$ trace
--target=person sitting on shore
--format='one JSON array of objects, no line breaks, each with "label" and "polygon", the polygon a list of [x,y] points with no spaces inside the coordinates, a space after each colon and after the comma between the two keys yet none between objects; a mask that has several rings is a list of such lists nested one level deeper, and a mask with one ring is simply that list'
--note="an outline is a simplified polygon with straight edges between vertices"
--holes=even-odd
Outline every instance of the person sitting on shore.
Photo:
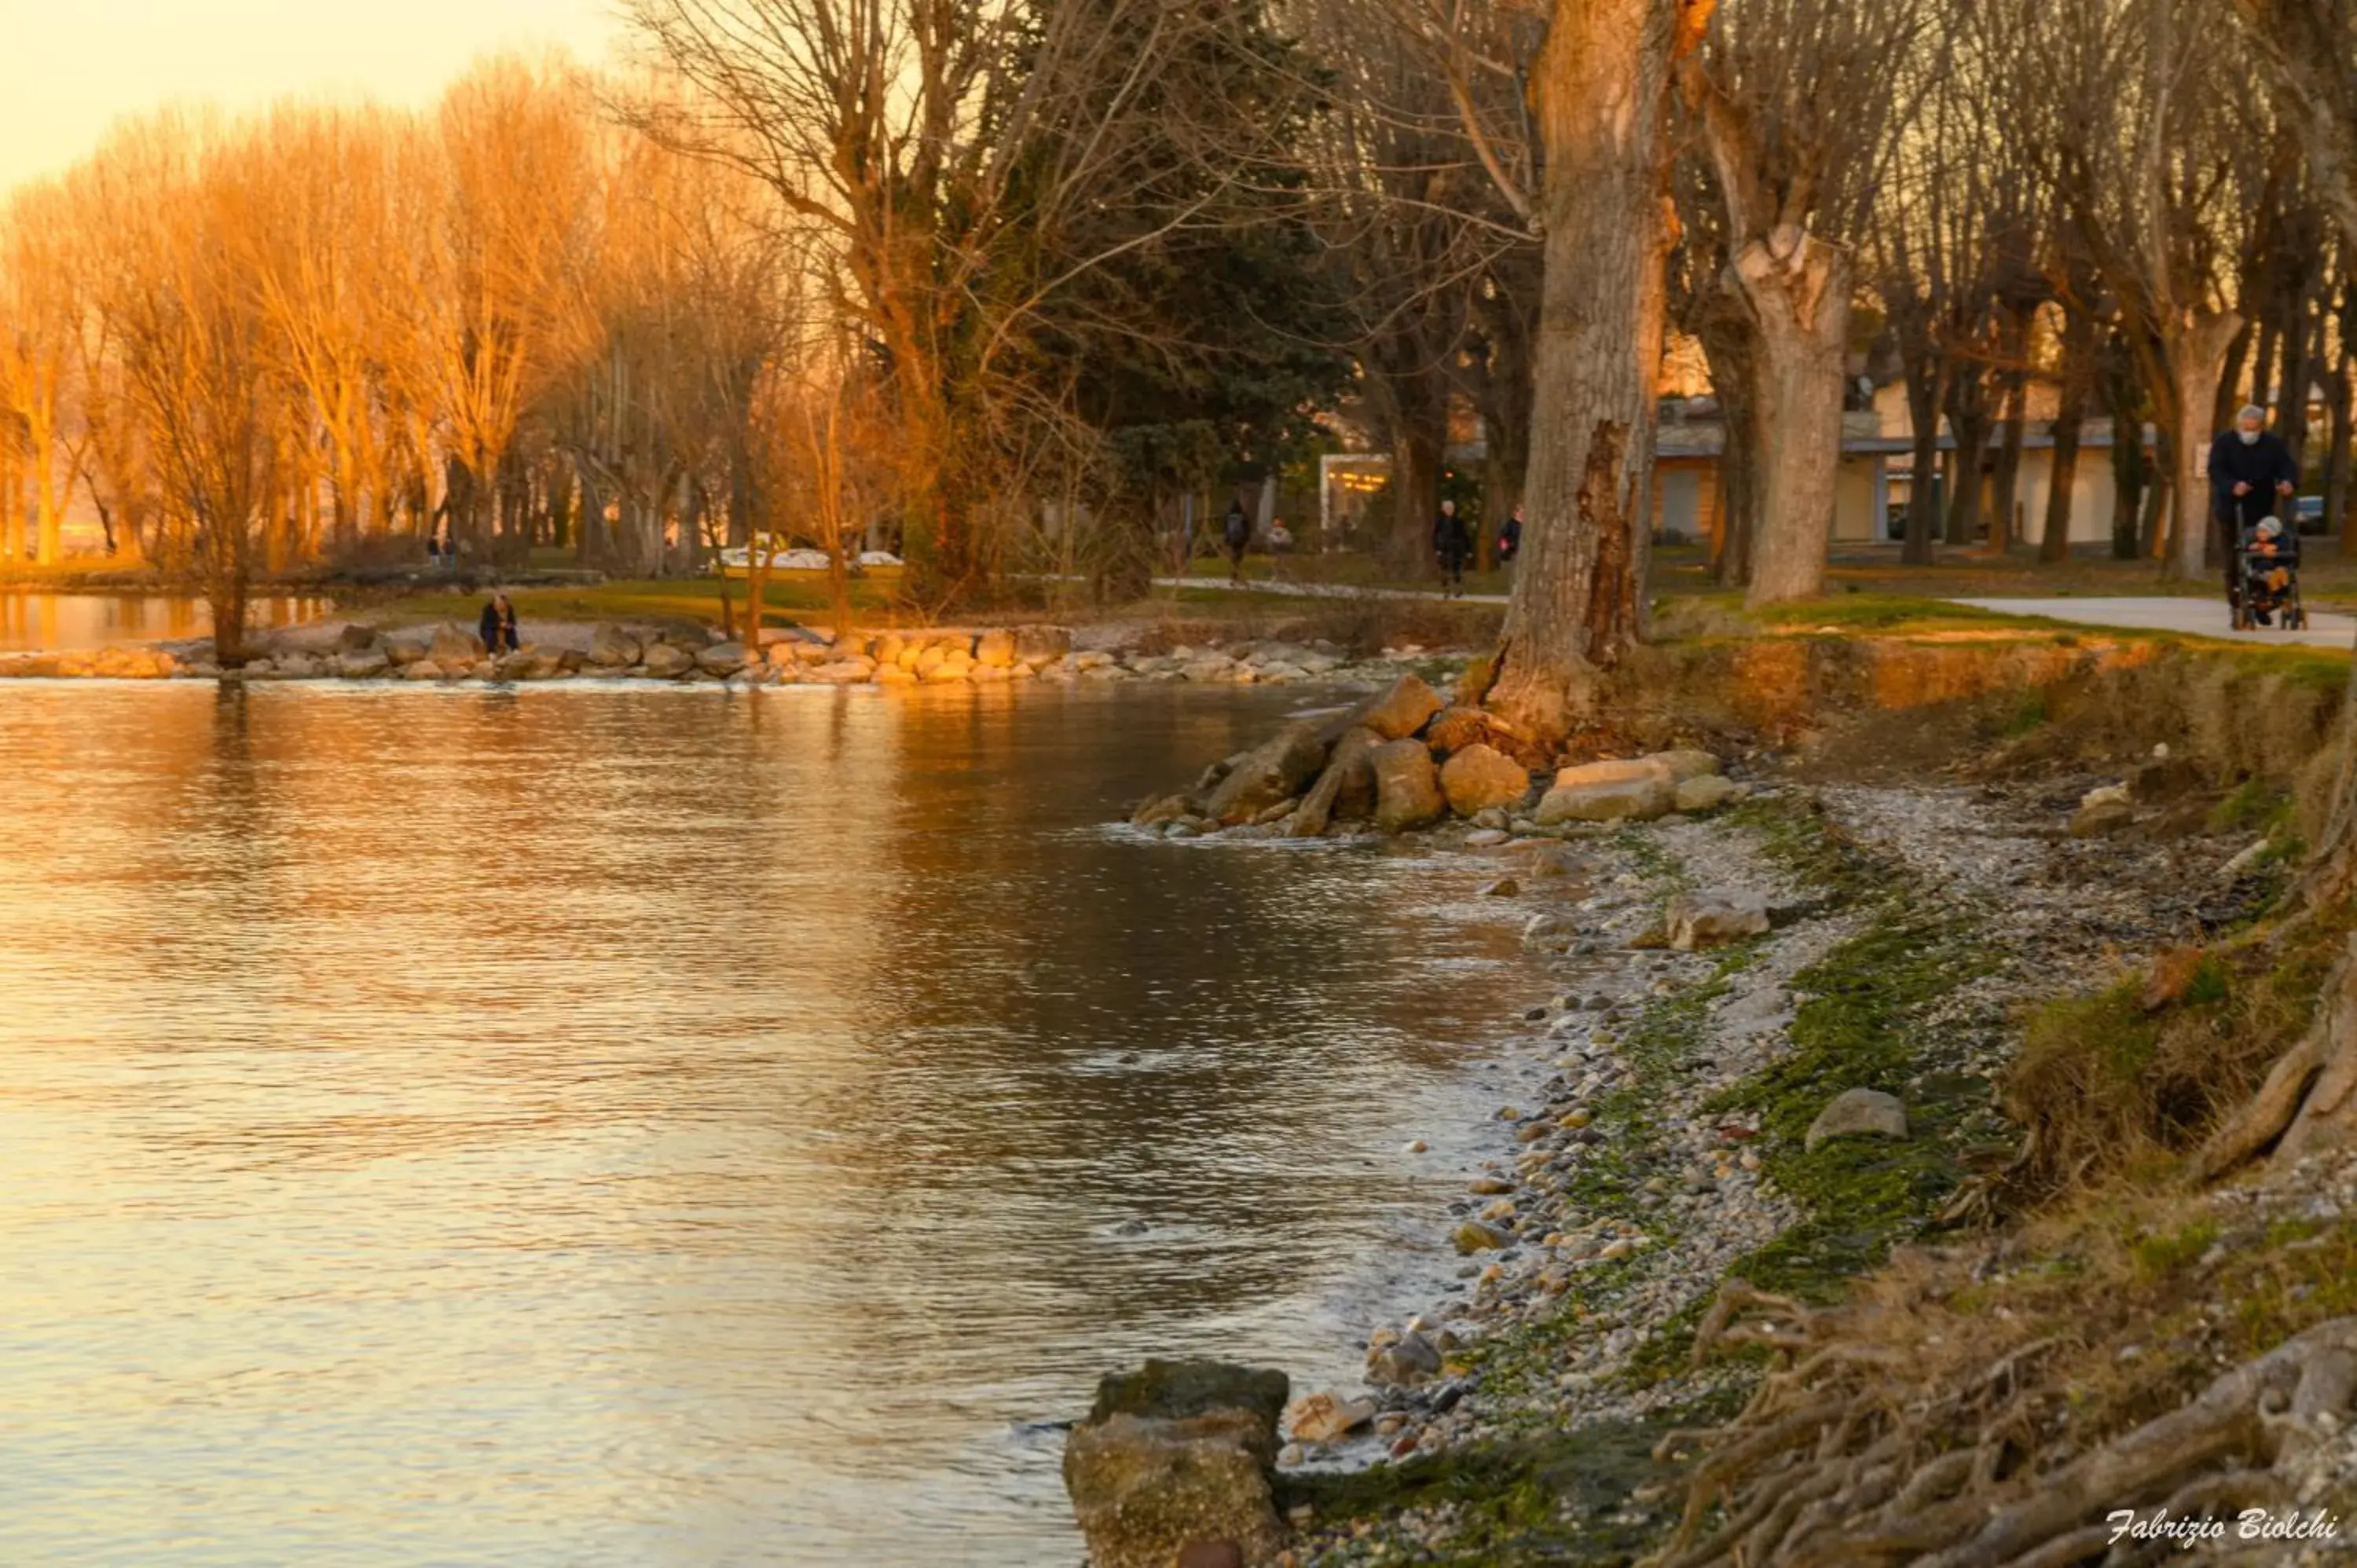
[{"label": "person sitting on shore", "polygon": [[490,656],[496,657],[504,652],[516,651],[520,645],[515,612],[505,593],[495,593],[483,610],[479,626],[479,634]]}]

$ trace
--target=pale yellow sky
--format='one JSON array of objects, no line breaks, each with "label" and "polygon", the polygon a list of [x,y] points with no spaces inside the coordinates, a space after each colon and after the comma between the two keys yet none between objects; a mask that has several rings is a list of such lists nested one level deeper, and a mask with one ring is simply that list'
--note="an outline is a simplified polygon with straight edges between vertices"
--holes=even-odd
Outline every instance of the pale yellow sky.
[{"label": "pale yellow sky", "polygon": [[533,51],[561,45],[587,63],[602,62],[620,35],[619,0],[0,0],[0,192],[24,179],[59,172],[95,145],[114,120],[172,102],[212,102],[231,110],[255,109],[282,95],[368,94],[400,103],[423,103],[481,54],[512,47]]}]

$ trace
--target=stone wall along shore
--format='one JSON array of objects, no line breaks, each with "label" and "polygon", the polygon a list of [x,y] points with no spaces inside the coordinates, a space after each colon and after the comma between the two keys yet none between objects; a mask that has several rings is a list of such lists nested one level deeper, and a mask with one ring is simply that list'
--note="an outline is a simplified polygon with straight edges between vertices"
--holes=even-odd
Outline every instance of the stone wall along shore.
[{"label": "stone wall along shore", "polygon": [[387,631],[348,623],[324,647],[281,647],[232,670],[211,663],[201,643],[112,648],[91,651],[0,655],[0,678],[195,679],[264,681],[551,682],[588,679],[773,686],[805,684],[898,686],[1043,681],[1063,682],[1151,682],[1236,684],[1384,678],[1397,670],[1395,658],[1357,666],[1332,645],[1266,642],[1220,649],[1180,647],[1158,653],[1120,649],[1076,649],[1071,629],[1051,625],[888,630],[828,638],[796,627],[766,633],[759,649],[712,632],[615,624],[597,625],[584,646],[536,641],[493,659],[470,629],[447,621],[437,627]]}]

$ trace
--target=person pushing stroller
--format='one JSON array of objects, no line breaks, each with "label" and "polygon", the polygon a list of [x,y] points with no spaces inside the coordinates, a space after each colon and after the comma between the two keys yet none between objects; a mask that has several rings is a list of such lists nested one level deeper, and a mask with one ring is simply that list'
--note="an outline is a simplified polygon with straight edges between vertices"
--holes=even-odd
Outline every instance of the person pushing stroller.
[{"label": "person pushing stroller", "polygon": [[2230,609],[2239,616],[2246,543],[2264,521],[2280,517],[2279,499],[2295,494],[2299,467],[2281,438],[2265,429],[2266,413],[2258,404],[2247,404],[2238,412],[2234,427],[2217,435],[2209,453],[2209,471],[2213,519],[2221,535]]}]

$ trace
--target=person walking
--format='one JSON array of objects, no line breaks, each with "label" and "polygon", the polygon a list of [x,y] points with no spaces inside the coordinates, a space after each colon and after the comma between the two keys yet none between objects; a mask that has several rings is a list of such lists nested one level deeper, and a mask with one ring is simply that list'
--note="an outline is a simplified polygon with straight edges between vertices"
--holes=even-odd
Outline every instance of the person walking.
[{"label": "person walking", "polygon": [[2222,541],[2229,608],[2238,607],[2240,575],[2238,571],[2241,532],[2245,528],[2255,528],[2264,517],[2289,515],[2278,510],[2279,499],[2294,496],[2299,469],[2281,438],[2265,429],[2266,411],[2255,403],[2241,408],[2233,427],[2217,435],[2209,452],[2209,473],[2213,519]]},{"label": "person walking", "polygon": [[1240,499],[1232,499],[1223,521],[1223,538],[1232,564],[1231,584],[1240,586],[1243,582],[1243,564],[1252,536],[1252,523]]},{"label": "person walking", "polygon": [[495,658],[505,652],[513,652],[521,647],[514,609],[505,593],[495,593],[484,608],[479,623],[479,634],[490,657]]},{"label": "person walking", "polygon": [[1433,542],[1442,573],[1444,596],[1462,596],[1464,566],[1473,549],[1473,540],[1465,520],[1459,516],[1454,500],[1444,500],[1434,526]]},{"label": "person walking", "polygon": [[1518,555],[1523,523],[1523,508],[1518,502],[1501,528],[1497,542],[1497,557],[1501,567],[1510,569]]}]

